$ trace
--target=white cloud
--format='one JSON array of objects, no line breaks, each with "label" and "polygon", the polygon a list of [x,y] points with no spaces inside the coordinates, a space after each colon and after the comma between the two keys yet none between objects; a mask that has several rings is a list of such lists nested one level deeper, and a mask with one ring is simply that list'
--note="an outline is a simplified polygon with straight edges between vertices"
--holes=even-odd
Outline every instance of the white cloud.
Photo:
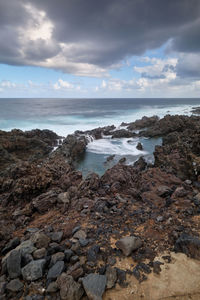
[{"label": "white cloud", "polygon": [[154,58],[144,57],[140,60],[150,64],[145,66],[139,67],[135,66],[134,69],[137,72],[141,74],[145,77],[153,78],[156,77],[166,77],[170,78],[173,72],[175,74],[174,70],[172,70],[176,67],[178,59],[176,58],[172,58],[164,59]]},{"label": "white cloud", "polygon": [[58,79],[58,80],[54,85],[53,83],[53,88],[56,90],[64,89],[64,90],[66,89],[67,90],[71,89],[70,90],[74,89],[74,85],[67,81],[61,80],[63,79]]}]

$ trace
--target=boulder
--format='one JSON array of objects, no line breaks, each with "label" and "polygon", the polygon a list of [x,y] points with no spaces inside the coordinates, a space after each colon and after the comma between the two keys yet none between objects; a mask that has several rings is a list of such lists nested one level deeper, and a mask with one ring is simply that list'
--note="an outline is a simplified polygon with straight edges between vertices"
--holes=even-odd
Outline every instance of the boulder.
[{"label": "boulder", "polygon": [[83,278],[82,283],[85,291],[89,299],[90,300],[102,300],[102,297],[106,287],[106,284],[107,280],[105,275],[94,274],[90,274]]},{"label": "boulder", "polygon": [[34,208],[40,213],[44,213],[50,209],[54,207],[57,201],[57,193],[54,191],[49,191],[45,193],[44,193],[33,199],[32,203]]},{"label": "boulder", "polygon": [[7,270],[10,278],[14,279],[15,278],[19,277],[21,274],[21,252],[18,250],[12,250],[7,258]]}]

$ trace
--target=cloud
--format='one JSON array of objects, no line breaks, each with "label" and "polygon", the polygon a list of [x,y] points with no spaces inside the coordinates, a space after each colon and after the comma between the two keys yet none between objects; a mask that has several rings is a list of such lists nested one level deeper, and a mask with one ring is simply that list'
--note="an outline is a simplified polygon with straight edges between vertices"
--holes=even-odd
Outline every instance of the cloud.
[{"label": "cloud", "polygon": [[198,79],[200,76],[200,55],[195,53],[186,53],[188,54],[183,53],[185,54],[180,54],[179,57],[176,69],[178,77],[185,78]]},{"label": "cloud", "polygon": [[67,81],[65,81],[61,79],[59,79],[54,85],[53,83],[53,87],[55,90],[64,89],[73,89],[74,87],[75,86]]},{"label": "cloud", "polygon": [[0,63],[15,65],[29,65],[57,69],[63,72],[82,76],[103,77],[108,76],[108,71],[112,68],[116,68],[120,62],[130,56],[143,54],[147,50],[158,48],[171,39],[171,49],[179,52],[198,53],[200,46],[199,30],[200,20],[200,0],[171,0],[167,1],[153,0],[103,0],[98,2],[93,0],[57,0],[42,1],[38,0],[8,0],[10,1],[0,0],[0,40],[4,42],[0,44]]},{"label": "cloud", "polygon": [[149,63],[150,64],[142,67],[136,67],[136,65],[133,69],[137,72],[141,74],[141,77],[145,78],[154,79],[163,79],[171,77],[173,77],[176,75],[175,70],[175,68],[177,64],[177,58],[173,58],[163,59],[153,58],[145,57],[140,60],[147,62],[145,63]]}]

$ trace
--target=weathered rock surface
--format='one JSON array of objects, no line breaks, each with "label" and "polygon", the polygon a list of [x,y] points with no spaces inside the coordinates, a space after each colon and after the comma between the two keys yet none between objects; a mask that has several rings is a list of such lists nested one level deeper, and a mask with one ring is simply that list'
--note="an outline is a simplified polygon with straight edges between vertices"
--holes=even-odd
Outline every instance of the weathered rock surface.
[{"label": "weathered rock surface", "polygon": [[84,289],[89,299],[90,300],[101,300],[106,287],[106,282],[107,280],[105,275],[91,274],[87,275],[89,276],[84,277],[82,281]]},{"label": "weathered rock surface", "polygon": [[61,275],[62,271],[63,273],[64,267],[64,261],[57,261],[49,270],[47,275],[47,279],[57,279],[58,276]]},{"label": "weathered rock surface", "polygon": [[175,251],[180,252],[182,252],[189,256],[193,258],[198,259],[200,260],[200,239],[196,237],[188,235],[183,233],[177,240],[175,244]]},{"label": "weathered rock surface", "polygon": [[[144,119],[125,125],[131,128],[124,129],[123,135],[138,129],[136,136],[163,136],[163,145],[155,148],[155,163],[148,163],[141,157],[132,165],[119,163],[110,169],[101,177],[93,173],[82,179],[82,174],[74,169],[73,162],[85,151],[88,141],[108,135],[120,134],[113,126],[82,132],[77,132],[66,140],[55,152],[42,155],[27,154],[23,159],[12,143],[12,159],[7,158],[7,168],[2,169],[0,179],[0,249],[2,257],[1,266],[0,291],[5,300],[15,293],[20,297],[32,299],[42,299],[47,296],[53,299],[81,299],[84,292],[81,283],[91,277],[94,282],[93,287],[89,286],[87,298],[100,300],[105,289],[101,276],[106,277],[107,290],[104,294],[104,299],[110,294],[110,299],[142,299],[143,295],[140,287],[143,287],[144,299],[158,300],[164,295],[166,299],[177,296],[183,290],[183,298],[196,293],[198,298],[200,294],[197,284],[198,271],[194,272],[194,265],[198,264],[199,257],[200,199],[200,117],[167,116],[160,120],[156,117]],[[190,275],[195,283],[184,289],[185,274],[180,275],[179,270],[184,270],[181,264],[174,261],[171,249],[181,252],[192,258],[187,268],[193,270]],[[9,257],[14,250],[22,259],[16,260],[18,272],[11,278],[8,271]],[[20,280],[23,276],[26,288],[15,292],[5,288],[14,279]],[[169,276],[174,263],[173,283],[169,280],[170,291],[166,291],[166,284],[161,279],[161,286],[159,280],[165,272],[165,279]],[[131,238],[131,242],[120,242],[121,237]],[[139,246],[133,243],[134,237],[139,237]],[[158,253],[163,253],[163,257],[155,258]],[[14,265],[10,263],[10,274]],[[183,259],[183,266],[185,261],[181,253],[178,253]],[[16,136],[22,134],[17,131]],[[14,156],[17,161],[12,161]],[[157,289],[151,288],[156,285]],[[97,290],[101,286],[101,291]]]},{"label": "weathered rock surface", "polygon": [[80,300],[84,292],[84,291],[80,284],[75,281],[74,281],[73,277],[66,274],[67,273],[62,273],[60,277],[57,280],[58,287],[60,288],[60,298],[63,300]]},{"label": "weathered rock surface", "polygon": [[133,251],[137,249],[142,246],[142,242],[140,238],[132,236],[129,236],[125,237],[116,242],[116,246],[122,251],[125,256],[129,256],[132,252]]},{"label": "weathered rock surface", "polygon": [[9,254],[7,258],[7,270],[10,278],[17,278],[21,273],[21,252],[18,250],[12,250]]},{"label": "weathered rock surface", "polygon": [[18,292],[22,290],[23,289],[23,285],[21,281],[18,279],[14,279],[12,280],[7,284],[6,289],[9,291],[14,292]]},{"label": "weathered rock surface", "polygon": [[39,279],[42,278],[43,274],[43,272],[46,261],[45,259],[42,259],[38,260],[32,261],[23,268],[22,269],[22,275],[24,280],[27,281],[34,281]]}]

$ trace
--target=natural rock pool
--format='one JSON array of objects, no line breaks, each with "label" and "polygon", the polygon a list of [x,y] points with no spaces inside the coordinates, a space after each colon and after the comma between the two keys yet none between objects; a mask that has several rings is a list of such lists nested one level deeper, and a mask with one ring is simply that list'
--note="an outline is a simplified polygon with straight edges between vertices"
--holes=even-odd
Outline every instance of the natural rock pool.
[{"label": "natural rock pool", "polygon": [[[154,162],[153,153],[156,145],[162,145],[162,138],[143,138],[145,137],[112,139],[111,137],[103,137],[105,138],[95,140],[89,143],[86,150],[85,154],[80,158],[76,164],[76,168],[81,171],[84,177],[90,173],[94,172],[101,176],[105,173],[106,170],[110,168],[114,165],[119,162],[120,159],[126,158],[125,164],[129,165],[134,163],[139,157],[143,156],[147,162]],[[139,141],[142,145],[144,150],[138,150],[136,147]],[[108,161],[107,160],[112,154],[114,157]]]}]

